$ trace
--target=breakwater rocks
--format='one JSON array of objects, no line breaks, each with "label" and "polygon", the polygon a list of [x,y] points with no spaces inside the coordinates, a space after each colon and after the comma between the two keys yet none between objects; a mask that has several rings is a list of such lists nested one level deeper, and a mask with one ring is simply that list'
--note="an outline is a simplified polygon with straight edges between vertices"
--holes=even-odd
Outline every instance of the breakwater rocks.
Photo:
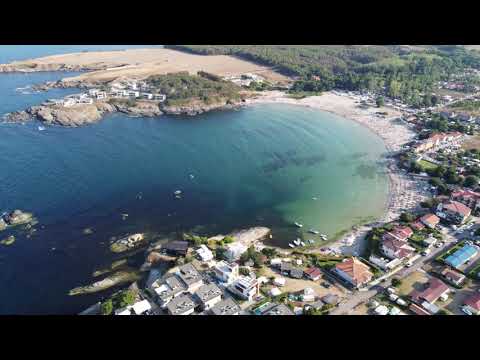
[{"label": "breakwater rocks", "polygon": [[115,253],[120,253],[135,249],[145,244],[147,241],[144,234],[134,234],[120,239],[112,243],[110,247],[110,250]]},{"label": "breakwater rocks", "polygon": [[137,270],[125,269],[127,270],[118,271],[102,280],[93,283],[89,285],[77,287],[69,291],[70,296],[94,293],[106,290],[112,287],[128,283],[132,283],[142,278],[142,274]]}]

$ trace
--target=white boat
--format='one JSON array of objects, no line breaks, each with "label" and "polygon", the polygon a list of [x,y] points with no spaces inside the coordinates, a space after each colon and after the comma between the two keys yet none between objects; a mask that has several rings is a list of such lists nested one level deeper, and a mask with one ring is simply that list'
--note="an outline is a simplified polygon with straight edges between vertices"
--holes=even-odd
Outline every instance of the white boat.
[{"label": "white boat", "polygon": [[312,229],[311,228],[308,232],[312,234],[318,235],[319,233],[320,232]]},{"label": "white boat", "polygon": [[293,242],[296,246],[300,246],[301,242],[301,240],[299,239],[294,240]]},{"label": "white boat", "polygon": [[287,244],[290,246],[288,247],[295,248],[295,245],[291,243]]},{"label": "white boat", "polygon": [[303,226],[303,225],[297,222],[293,223],[296,224],[294,225],[300,228],[304,227]]},{"label": "white boat", "polygon": [[180,190],[178,190],[174,192],[174,195],[181,195],[182,193],[182,191]]},{"label": "white boat", "polygon": [[194,175],[192,174],[189,175],[190,179],[194,179]]},{"label": "white boat", "polygon": [[46,130],[46,128],[42,126],[38,126],[38,131],[42,131]]},{"label": "white boat", "polygon": [[302,241],[301,244],[302,247],[305,247],[306,246],[305,242]]},{"label": "white boat", "polygon": [[325,242],[328,238],[327,235],[323,234],[320,234],[320,236]]}]

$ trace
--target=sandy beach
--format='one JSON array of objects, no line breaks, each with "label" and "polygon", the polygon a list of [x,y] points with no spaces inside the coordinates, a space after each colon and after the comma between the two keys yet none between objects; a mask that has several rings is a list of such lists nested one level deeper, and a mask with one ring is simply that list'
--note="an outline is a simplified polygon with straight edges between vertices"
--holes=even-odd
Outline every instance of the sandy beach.
[{"label": "sandy beach", "polygon": [[207,56],[197,55],[169,49],[157,48],[133,49],[118,51],[104,51],[86,52],[56,55],[21,61],[16,61],[9,64],[0,64],[0,69],[25,69],[31,71],[44,71],[50,69],[54,70],[61,67],[99,69],[95,71],[90,71],[75,77],[66,78],[62,81],[69,82],[87,81],[94,82],[109,81],[120,77],[137,78],[144,78],[154,75],[185,71],[194,74],[201,70],[221,76],[239,75],[245,73],[253,73],[258,74],[272,81],[288,81],[288,78],[272,70],[268,67],[259,65],[233,57],[223,55]]},{"label": "sandy beach", "polygon": [[[327,93],[298,100],[288,97],[285,93],[278,91],[273,91],[260,94],[257,98],[249,100],[246,105],[266,103],[280,103],[304,106],[330,112],[354,121],[368,128],[378,136],[382,138],[390,155],[401,150],[402,146],[414,139],[415,133],[399,120],[401,113],[388,107],[378,108],[371,107],[362,109],[352,98],[331,93]],[[421,201],[427,198],[428,194],[423,190],[427,184],[417,179],[412,178],[397,167],[393,159],[388,158],[386,171],[389,177],[389,194],[387,202],[385,215],[375,223],[362,226],[348,233],[340,239],[328,245],[331,250],[348,255],[356,255],[360,254],[365,243],[364,239],[369,230],[376,224],[394,220],[404,211],[415,209]],[[377,111],[389,113],[385,117],[377,115]]]}]

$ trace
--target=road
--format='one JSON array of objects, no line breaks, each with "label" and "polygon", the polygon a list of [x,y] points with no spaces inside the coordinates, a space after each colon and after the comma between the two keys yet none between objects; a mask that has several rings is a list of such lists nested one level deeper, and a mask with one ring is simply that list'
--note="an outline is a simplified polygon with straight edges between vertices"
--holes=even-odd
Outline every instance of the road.
[{"label": "road", "polygon": [[[355,291],[352,296],[348,298],[345,302],[340,303],[337,308],[331,311],[329,315],[346,315],[357,306],[368,301],[383,291],[391,285],[391,278],[389,277],[380,284],[369,287],[367,291]],[[391,274],[390,276],[395,275],[395,278],[402,279],[414,272],[420,270],[423,265],[428,261],[436,257],[440,253],[447,250],[447,248],[453,245],[456,241],[451,232],[446,232],[444,236],[445,245],[439,248],[433,248],[432,252],[428,255],[423,257],[415,263],[409,268],[405,267],[395,274]]]}]

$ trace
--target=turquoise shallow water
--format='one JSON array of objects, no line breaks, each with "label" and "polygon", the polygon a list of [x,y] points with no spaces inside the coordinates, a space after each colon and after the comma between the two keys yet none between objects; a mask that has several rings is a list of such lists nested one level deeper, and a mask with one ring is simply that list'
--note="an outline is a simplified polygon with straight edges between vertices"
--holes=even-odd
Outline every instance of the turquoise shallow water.
[{"label": "turquoise shallow water", "polygon": [[[90,281],[92,271],[110,263],[115,257],[108,252],[108,238],[130,232],[148,231],[168,237],[194,228],[205,234],[224,233],[233,229],[256,225],[272,226],[275,245],[285,246],[300,234],[292,224],[295,220],[332,236],[358,222],[383,214],[387,191],[387,180],[381,163],[385,149],[380,139],[356,123],[331,114],[297,106],[275,104],[250,107],[237,111],[215,112],[195,117],[128,118],[114,113],[93,126],[74,129],[55,127],[39,132],[35,123],[24,125],[0,123],[0,212],[17,208],[33,211],[41,223],[36,235],[29,239],[19,233],[13,246],[0,248],[0,293],[6,294],[0,303],[0,313],[74,313],[96,300],[100,296],[66,297],[69,289]],[[26,75],[14,74],[0,75],[0,114],[22,108],[58,94],[18,94],[13,90],[26,84],[59,78],[62,74],[45,73]],[[84,227],[93,227],[96,233],[87,237],[81,234]],[[172,194],[177,188],[185,192],[182,200],[176,200]],[[120,213],[131,214],[126,221],[121,220]]]}]

